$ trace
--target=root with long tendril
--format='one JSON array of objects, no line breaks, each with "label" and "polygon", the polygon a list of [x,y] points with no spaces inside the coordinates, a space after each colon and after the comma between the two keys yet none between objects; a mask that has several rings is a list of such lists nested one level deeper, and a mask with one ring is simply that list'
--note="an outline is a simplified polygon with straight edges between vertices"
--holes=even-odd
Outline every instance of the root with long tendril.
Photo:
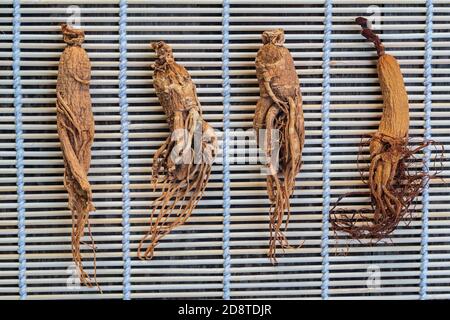
[{"label": "root with long tendril", "polygon": [[[434,142],[426,141],[414,149],[408,148],[409,114],[408,98],[400,67],[395,57],[385,53],[384,47],[378,36],[366,26],[368,21],[364,18],[360,17],[355,20],[362,28],[361,34],[374,44],[378,55],[377,69],[383,98],[383,112],[378,131],[369,138],[370,163],[367,181],[363,179],[369,188],[369,192],[352,192],[340,197],[331,211],[331,223],[334,231],[346,232],[353,239],[370,239],[377,241],[388,237],[396,228],[400,221],[411,212],[410,208],[414,200],[422,191],[423,187],[433,175],[424,172],[414,167],[415,157]],[[358,194],[369,194],[371,201],[372,210],[350,210],[336,209],[343,198]]]},{"label": "root with long tendril", "polygon": [[260,88],[260,98],[256,106],[254,121],[254,128],[256,132],[258,143],[264,151],[267,164],[267,191],[271,203],[269,224],[270,234],[268,255],[274,264],[276,261],[276,250],[278,244],[282,249],[289,246],[285,234],[290,216],[290,198],[295,188],[296,176],[300,170],[302,162],[302,151],[304,143],[304,122],[302,106],[302,99],[297,75],[293,59],[288,49],[284,47],[284,31],[280,29],[270,31],[265,31],[262,35],[263,46],[259,50],[255,61],[256,65],[256,70]]},{"label": "root with long tendril", "polygon": [[[150,44],[156,52],[157,58],[154,66],[153,83],[160,102],[166,115],[171,134],[153,156],[152,181],[155,191],[157,186],[161,187],[161,195],[154,201],[150,219],[150,226],[148,232],[142,239],[138,247],[138,256],[142,259],[151,259],[154,254],[154,250],[159,241],[174,228],[185,223],[190,216],[202,197],[211,173],[211,167],[217,152],[218,144],[216,135],[212,127],[203,119],[201,106],[197,96],[195,85],[185,68],[174,61],[171,47],[162,41]],[[142,249],[148,241],[147,247]]]},{"label": "root with long tendril", "polygon": [[[99,288],[96,277],[96,260],[95,245],[92,235],[89,220],[89,213],[95,210],[92,200],[92,191],[87,176],[89,170],[91,158],[91,147],[94,137],[94,121],[91,106],[91,99],[89,91],[89,86],[91,75],[91,65],[85,50],[80,46],[84,40],[84,32],[78,29],[74,29],[64,23],[62,27],[63,39],[67,45],[60,58],[56,90],[57,98],[56,106],[57,114],[57,128],[65,166],[64,177],[64,185],[68,193],[68,206],[72,213],[72,255],[81,283],[89,287],[95,285]],[[81,252],[81,246],[86,228],[87,226],[91,243],[89,247],[93,250],[94,258],[94,281],[83,268],[83,258]]]}]

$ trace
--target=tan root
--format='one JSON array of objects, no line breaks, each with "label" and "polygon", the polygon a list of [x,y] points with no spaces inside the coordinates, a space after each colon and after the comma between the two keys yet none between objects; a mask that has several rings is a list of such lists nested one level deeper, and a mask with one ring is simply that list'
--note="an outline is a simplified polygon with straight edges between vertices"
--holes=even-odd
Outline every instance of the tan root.
[{"label": "tan root", "polygon": [[[57,128],[65,166],[64,177],[64,184],[68,194],[68,206],[72,213],[72,250],[73,260],[79,273],[81,283],[89,287],[97,285],[96,274],[96,260],[95,245],[92,236],[89,221],[89,213],[95,210],[92,200],[92,193],[90,184],[87,177],[90,166],[91,156],[91,148],[94,137],[94,121],[91,106],[91,99],[89,91],[89,86],[91,75],[91,67],[89,59],[85,51],[81,46],[84,39],[84,34],[82,30],[74,29],[63,23],[62,28],[63,38],[67,45],[60,58],[56,90],[57,98],[56,106],[57,114]],[[91,242],[90,246],[94,254],[94,279],[93,281],[83,268],[83,258],[81,252],[81,246],[87,225]]]},{"label": "tan root", "polygon": [[[156,152],[153,159],[152,176],[152,182],[155,191],[157,186],[161,186],[161,195],[153,203],[149,230],[140,243],[138,249],[138,256],[142,259],[151,259],[154,254],[154,249],[161,239],[176,227],[185,223],[190,216],[202,197],[211,173],[211,167],[217,152],[218,144],[216,135],[212,127],[203,119],[201,106],[197,96],[195,85],[185,68],[174,61],[171,48],[163,41],[152,43],[152,48],[156,51],[157,59],[154,65],[154,86],[160,102],[167,117],[171,134]],[[149,242],[144,251],[143,247],[146,242]]]},{"label": "tan root", "polygon": [[[256,59],[256,70],[260,88],[260,98],[257,102],[254,119],[254,126],[260,147],[263,148],[266,158],[268,171],[267,176],[267,189],[269,198],[271,202],[270,215],[270,235],[268,255],[272,261],[276,263],[276,250],[278,244],[282,249],[289,246],[285,234],[290,216],[290,198],[295,188],[296,176],[300,170],[302,162],[302,151],[304,143],[304,122],[302,106],[302,99],[297,75],[293,59],[288,49],[284,47],[284,31],[280,29],[264,32],[262,36],[263,45],[258,52]],[[279,146],[279,150],[274,150],[275,146]]]},{"label": "tan root", "polygon": [[371,30],[367,28],[367,20],[361,17],[355,20],[363,27],[362,34],[370,41],[374,43],[378,54],[378,62],[377,67],[383,99],[383,112],[378,131],[372,135],[369,141],[370,161],[368,178],[366,182],[369,189],[372,210],[352,210],[336,209],[344,197],[361,193],[353,192],[342,196],[336,203],[331,212],[331,223],[334,230],[345,232],[355,239],[369,238],[378,241],[389,236],[396,228],[400,221],[407,216],[416,197],[421,194],[423,187],[433,175],[422,172],[420,168],[414,167],[415,157],[434,142],[428,141],[413,149],[408,148],[409,112],[408,98],[399,64],[394,57],[385,53],[383,45],[377,35]]}]

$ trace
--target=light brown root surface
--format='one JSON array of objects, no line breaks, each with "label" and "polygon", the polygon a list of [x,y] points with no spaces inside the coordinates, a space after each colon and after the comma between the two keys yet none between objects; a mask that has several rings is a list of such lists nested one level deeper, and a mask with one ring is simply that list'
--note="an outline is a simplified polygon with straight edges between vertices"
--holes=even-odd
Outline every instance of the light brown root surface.
[{"label": "light brown root surface", "polygon": [[201,106],[197,96],[195,85],[186,69],[175,62],[171,47],[162,41],[150,44],[156,53],[157,58],[152,66],[154,70],[153,83],[161,105],[167,117],[171,135],[156,152],[153,159],[152,176],[152,182],[154,189],[161,188],[161,195],[153,202],[149,229],[140,242],[137,254],[140,259],[149,259],[153,257],[155,248],[161,239],[176,227],[185,223],[190,216],[202,197],[211,173],[212,165],[216,155],[218,146],[217,138],[213,129],[207,122],[203,120]]},{"label": "light brown root surface", "polygon": [[[418,166],[416,156],[422,152],[425,147],[437,146],[433,141],[423,142],[420,146],[413,148],[408,148],[406,140],[394,139],[377,133],[370,138],[369,143],[363,142],[361,147],[365,147],[370,143],[372,151],[374,145],[379,145],[378,152],[371,155],[371,160],[368,171],[368,178],[363,180],[369,188],[369,192],[351,192],[340,197],[331,211],[330,220],[333,230],[337,232],[344,232],[354,239],[370,239],[375,242],[388,238],[402,220],[411,219],[413,200],[422,193],[423,188],[431,178],[435,177],[437,173],[426,173],[422,171],[423,166]],[[371,200],[371,209],[351,210],[337,209],[343,199],[347,197],[368,194]],[[365,170],[360,168],[362,177],[364,177]],[[435,157],[434,162],[439,160]]]},{"label": "light brown root surface", "polygon": [[[266,157],[267,177],[266,181],[268,195],[271,205],[269,212],[269,246],[267,254],[272,263],[276,263],[277,246],[284,250],[290,246],[285,235],[291,215],[290,200],[295,188],[296,177],[300,170],[302,162],[302,152],[305,135],[300,85],[294,61],[289,51],[284,45],[285,40],[284,29],[275,29],[262,32],[262,46],[259,50],[255,59],[256,73],[258,79],[260,91],[260,97],[256,105],[253,126],[256,131],[258,145],[263,151]],[[260,130],[265,130],[264,137],[260,137]]]},{"label": "light brown root surface", "polygon": [[[81,45],[84,39],[84,34],[83,30],[73,29],[67,25],[61,25],[63,38],[67,45],[60,59],[56,92],[57,98],[56,106],[57,114],[57,126],[64,163],[64,185],[68,193],[68,206],[72,214],[72,236],[71,243],[73,260],[79,274],[81,283],[89,287],[96,285],[100,289],[96,277],[96,257],[95,246],[89,222],[89,213],[96,210],[92,202],[92,193],[90,184],[87,177],[91,159],[91,148],[94,137],[94,122],[91,107],[91,100],[89,92],[89,84],[91,75],[90,60]],[[94,256],[94,281],[83,268],[82,246],[86,226],[89,230],[90,246]]]},{"label": "light brown root surface", "polygon": [[[153,185],[155,190],[158,185],[161,186],[161,196],[156,199],[151,206],[153,207],[150,219],[150,227],[147,233],[140,243],[138,249],[138,255],[140,258],[151,259],[154,253],[155,247],[163,237],[169,233],[176,227],[185,223],[192,213],[202,196],[208,182],[211,171],[211,160],[214,156],[215,146],[216,142],[215,136],[211,139],[207,139],[202,142],[202,150],[207,151],[201,161],[194,161],[193,157],[188,165],[185,164],[175,165],[175,169],[170,167],[170,157],[177,143],[171,142],[169,137],[166,141],[155,154],[153,160]],[[184,165],[183,169],[186,173],[182,179],[176,178],[172,173],[178,170]],[[158,174],[161,170],[163,174],[162,179],[158,179]],[[143,247],[147,241],[149,242],[146,249],[143,252]],[[209,126],[204,124],[204,128],[208,129]]]},{"label": "light brown root surface", "polygon": [[[269,198],[271,202],[269,224],[269,249],[267,254],[273,263],[277,263],[276,256],[276,251],[278,245],[281,249],[291,248],[285,235],[291,215],[290,202],[290,198],[295,188],[296,176],[300,170],[302,157],[302,150],[304,137],[303,116],[299,107],[300,101],[295,101],[289,96],[288,101],[283,109],[272,107],[268,110],[266,117],[266,155],[268,163],[269,173],[267,177],[267,187]],[[272,162],[273,130],[278,130],[280,151],[279,162],[280,167],[278,171],[273,166]]]}]

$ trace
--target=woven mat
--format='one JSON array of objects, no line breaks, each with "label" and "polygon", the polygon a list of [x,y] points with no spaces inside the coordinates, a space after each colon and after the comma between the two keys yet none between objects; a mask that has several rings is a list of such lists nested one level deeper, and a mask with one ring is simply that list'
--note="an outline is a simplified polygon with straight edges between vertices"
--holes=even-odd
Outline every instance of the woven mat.
[{"label": "woven mat", "polygon": [[[420,299],[450,298],[450,168],[448,159],[450,140],[450,5],[448,1],[389,0],[263,1],[246,0],[150,1],[16,1],[0,1],[0,299],[173,298],[387,298]],[[418,198],[410,224],[401,223],[390,239],[373,245],[349,240],[328,230],[329,207],[345,192],[365,188],[359,177],[356,155],[362,135],[375,131],[381,115],[382,101],[375,67],[376,57],[372,45],[361,38],[354,17],[380,15],[376,22],[387,51],[397,57],[402,68],[409,96],[411,117],[410,136],[418,141],[428,134],[446,148],[440,179],[433,179],[423,198]],[[216,161],[205,195],[187,224],[176,229],[161,242],[152,261],[141,261],[136,256],[137,244],[147,228],[152,200],[159,195],[150,186],[152,156],[168,135],[168,127],[153,88],[150,66],[155,56],[148,45],[153,40],[165,40],[173,46],[176,60],[187,68],[197,86],[205,117],[221,135],[228,128],[227,146],[233,151],[224,165],[222,152]],[[278,265],[273,266],[267,258],[269,205],[260,163],[247,163],[236,144],[250,135],[254,109],[259,93],[254,64],[262,30],[285,28],[287,46],[294,57],[304,99],[306,142],[303,154],[304,162],[292,201],[292,214],[287,235],[293,248],[279,253]],[[103,293],[77,285],[71,258],[70,235],[72,225],[63,183],[63,162],[56,131],[55,90],[58,60],[64,47],[58,27],[79,9],[81,26],[86,32],[85,46],[92,63],[91,90],[96,129],[90,175],[97,211],[90,217],[97,248],[97,274]],[[350,208],[368,207],[367,197],[353,197],[345,203]],[[86,269],[92,271],[93,261],[89,248],[84,247]],[[256,152],[253,139],[247,152]]]}]

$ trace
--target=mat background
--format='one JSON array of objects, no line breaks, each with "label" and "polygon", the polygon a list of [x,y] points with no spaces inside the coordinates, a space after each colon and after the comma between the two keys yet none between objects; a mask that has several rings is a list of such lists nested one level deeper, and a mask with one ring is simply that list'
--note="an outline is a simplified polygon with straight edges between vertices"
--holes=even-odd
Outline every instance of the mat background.
[{"label": "mat background", "polygon": [[[119,88],[119,2],[111,0],[92,1],[21,1],[20,64],[24,150],[24,186],[26,229],[26,291],[28,299],[55,299],[124,298],[123,206]],[[163,39],[173,46],[175,58],[188,69],[197,86],[205,117],[219,132],[223,129],[222,32],[222,1],[151,1],[129,0],[126,23],[128,60],[126,76],[129,126],[130,220],[130,298],[221,298],[223,294],[223,177],[221,161],[216,162],[205,196],[187,224],[175,230],[161,242],[153,260],[143,262],[136,258],[136,246],[147,225],[151,201],[158,195],[149,184],[152,156],[169,132],[152,85],[152,72],[148,66],[155,60],[148,42]],[[323,270],[321,253],[323,197],[323,126],[322,115],[323,91],[324,1],[273,1],[231,0],[229,21],[231,100],[230,129],[250,129],[258,91],[254,63],[262,31],[280,27],[286,30],[286,44],[295,60],[304,99],[306,142],[303,154],[304,163],[292,201],[292,215],[288,236],[294,245],[304,242],[302,249],[291,249],[279,255],[279,266],[273,266],[265,256],[268,239],[268,201],[259,165],[236,163],[234,155],[230,157],[231,218],[230,233],[231,265],[230,298],[320,298]],[[332,204],[342,193],[361,187],[355,156],[362,135],[377,129],[382,105],[375,65],[376,57],[372,46],[363,40],[353,19],[360,15],[368,16],[367,6],[378,5],[381,11],[381,35],[388,53],[396,55],[402,68],[410,100],[411,138],[422,139],[424,134],[424,75],[426,2],[416,0],[392,1],[334,0],[333,4],[330,63],[330,199]],[[67,209],[67,196],[63,186],[63,164],[56,131],[55,90],[58,60],[64,47],[58,25],[68,19],[67,9],[71,4],[81,7],[81,24],[86,33],[85,47],[92,62],[91,90],[96,128],[90,176],[97,210],[90,218],[98,251],[97,272],[103,295],[93,290],[71,288],[70,213]],[[420,298],[422,205],[419,199],[409,226],[401,224],[390,241],[373,246],[343,239],[329,232],[329,298],[394,298],[415,299]],[[445,159],[440,180],[433,180],[429,188],[428,298],[450,298],[450,168],[448,159],[450,140],[450,5],[448,1],[434,0],[433,37],[431,137],[445,145]],[[20,298],[19,283],[17,183],[13,75],[13,1],[1,0],[0,5],[0,275],[0,299]],[[347,204],[355,208],[367,206],[367,198],[353,198]],[[380,287],[370,288],[368,282],[380,270]],[[88,269],[93,266],[89,251],[85,249]],[[242,130],[235,135],[242,138],[246,133]]]}]

